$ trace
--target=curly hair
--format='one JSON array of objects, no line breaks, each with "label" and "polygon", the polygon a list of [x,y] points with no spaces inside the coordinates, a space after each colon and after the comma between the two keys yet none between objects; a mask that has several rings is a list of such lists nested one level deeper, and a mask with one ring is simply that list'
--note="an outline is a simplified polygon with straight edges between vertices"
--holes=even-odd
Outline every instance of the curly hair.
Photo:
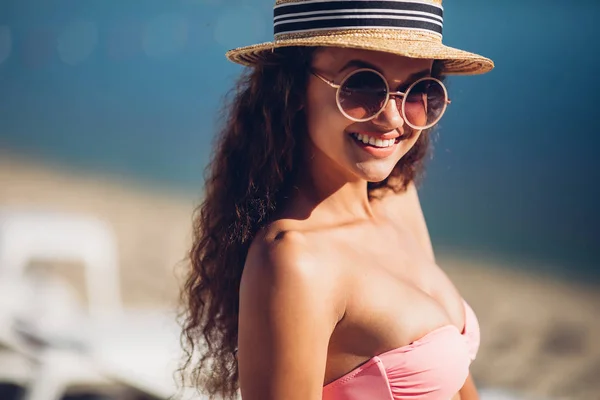
[{"label": "curly hair", "polygon": [[[303,107],[310,66],[316,49],[307,47],[278,48],[258,65],[243,73],[225,105],[223,126],[217,138],[212,159],[207,168],[203,203],[194,212],[193,243],[189,254],[190,266],[182,292],[183,317],[182,346],[186,354],[180,372],[190,371],[193,385],[204,390],[210,397],[235,398],[238,390],[237,339],[238,335],[239,288],[245,262],[251,241],[281,207],[296,178],[301,150],[300,140],[306,132],[306,119]],[[423,170],[423,160],[429,148],[429,133],[424,131],[411,150],[399,161],[388,179],[367,185],[370,196],[384,188],[401,192]],[[439,66],[434,63],[434,76],[440,77]]]}]

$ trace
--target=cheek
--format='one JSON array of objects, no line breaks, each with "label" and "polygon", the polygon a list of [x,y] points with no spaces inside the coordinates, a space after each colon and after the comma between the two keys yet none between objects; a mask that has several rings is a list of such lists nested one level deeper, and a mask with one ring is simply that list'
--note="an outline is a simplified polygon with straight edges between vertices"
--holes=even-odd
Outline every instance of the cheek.
[{"label": "cheek", "polygon": [[400,143],[402,143],[401,152],[401,156],[402,156],[408,152],[414,145],[418,140],[420,137],[422,133],[422,131],[416,131],[411,135],[410,139],[405,140]]},{"label": "cheek", "polygon": [[317,146],[320,144],[333,144],[336,140],[340,140],[343,136],[342,134],[345,128],[349,125],[347,120],[339,111],[336,104],[334,94],[319,92],[312,95],[307,96],[307,103],[306,110],[308,131],[311,139]]}]

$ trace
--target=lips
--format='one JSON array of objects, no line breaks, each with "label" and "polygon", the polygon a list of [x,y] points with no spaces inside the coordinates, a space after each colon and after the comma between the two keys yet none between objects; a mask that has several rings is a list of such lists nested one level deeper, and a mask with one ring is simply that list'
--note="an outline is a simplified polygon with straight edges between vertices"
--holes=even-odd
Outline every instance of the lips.
[{"label": "lips", "polygon": [[352,137],[352,142],[360,149],[376,159],[385,159],[391,156],[395,153],[401,138],[400,136],[393,137],[388,139],[382,139],[383,135],[374,136],[370,136],[363,133],[352,133],[348,136]]},{"label": "lips", "polygon": [[359,133],[354,133],[350,135],[357,141],[362,143],[362,144],[371,146],[379,148],[387,148],[392,146],[398,142],[397,138],[393,138],[387,139],[379,137],[371,136]]},{"label": "lips", "polygon": [[[380,147],[386,145],[386,141],[394,141],[394,143],[398,143],[402,140],[409,138],[411,134],[401,134],[396,131],[384,133],[379,132],[361,131],[354,131],[349,134],[357,141],[363,144],[368,145]],[[391,142],[388,142],[388,146],[392,144]]]},{"label": "lips", "polygon": [[364,136],[372,137],[376,139],[387,140],[394,139],[394,140],[402,136],[402,135],[398,134],[398,132],[393,132],[383,133],[379,132],[359,131],[355,131],[357,132],[353,132],[353,134],[360,134]]}]

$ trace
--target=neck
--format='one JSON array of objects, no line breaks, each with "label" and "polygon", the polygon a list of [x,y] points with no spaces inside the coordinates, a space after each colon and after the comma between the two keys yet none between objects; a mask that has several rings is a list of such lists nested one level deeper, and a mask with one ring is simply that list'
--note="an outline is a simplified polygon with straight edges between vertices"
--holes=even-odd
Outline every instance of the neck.
[{"label": "neck", "polygon": [[367,182],[343,170],[316,148],[312,145],[306,153],[305,161],[295,188],[295,196],[301,209],[325,222],[336,223],[344,223],[372,218],[374,214],[368,197]]}]

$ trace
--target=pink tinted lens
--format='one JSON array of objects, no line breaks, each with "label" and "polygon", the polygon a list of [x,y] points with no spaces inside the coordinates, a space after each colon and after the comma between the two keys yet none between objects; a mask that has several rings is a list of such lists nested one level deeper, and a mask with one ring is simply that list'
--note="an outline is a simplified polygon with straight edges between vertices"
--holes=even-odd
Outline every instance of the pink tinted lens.
[{"label": "pink tinted lens", "polygon": [[404,102],[404,111],[405,117],[410,124],[417,127],[425,127],[436,123],[441,117],[445,109],[447,102],[446,92],[441,83],[433,79],[425,79],[412,86],[406,94]]},{"label": "pink tinted lens", "polygon": [[341,108],[345,114],[351,118],[359,120],[367,119],[374,116],[381,110],[385,103],[387,96],[387,86],[383,78],[376,73],[371,71],[359,71],[349,76],[342,84],[338,92],[338,101]]}]

